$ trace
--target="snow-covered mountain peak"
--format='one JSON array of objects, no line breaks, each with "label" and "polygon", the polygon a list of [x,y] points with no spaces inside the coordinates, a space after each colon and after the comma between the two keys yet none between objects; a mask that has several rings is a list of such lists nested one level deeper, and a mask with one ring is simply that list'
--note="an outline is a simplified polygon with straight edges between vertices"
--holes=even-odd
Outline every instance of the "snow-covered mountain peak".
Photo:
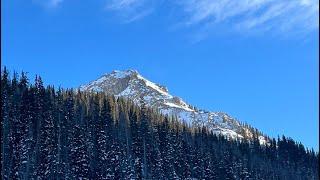
[{"label": "snow-covered mountain peak", "polygon": [[197,126],[206,126],[210,129],[218,134],[222,134],[228,137],[236,138],[251,137],[252,133],[246,128],[242,126],[237,120],[222,112],[212,112],[201,110],[199,110],[185,102],[182,98],[171,95],[166,87],[156,83],[152,82],[145,78],[135,70],[125,70],[123,71],[115,70],[110,73],[105,74],[96,80],[80,87],[80,90],[85,91],[97,91],[104,92],[115,95],[117,97],[124,97],[132,100],[138,105],[144,104],[152,108],[158,109],[162,113],[166,115],[171,115],[190,125]]},{"label": "snow-covered mountain peak", "polygon": [[146,100],[149,96],[153,96],[157,99],[167,99],[173,97],[168,93],[168,89],[164,86],[150,81],[139,74],[137,70],[133,70],[129,69],[123,71],[115,70],[110,73],[105,74],[96,80],[89,83],[80,87],[81,90],[86,91],[103,91],[119,96],[130,96],[139,94],[145,96]]},{"label": "snow-covered mountain peak", "polygon": [[115,78],[124,78],[129,76],[130,77],[135,77],[139,74],[137,70],[128,69],[128,70],[121,71],[119,70],[114,70],[110,73],[106,73],[105,76],[113,76]]}]

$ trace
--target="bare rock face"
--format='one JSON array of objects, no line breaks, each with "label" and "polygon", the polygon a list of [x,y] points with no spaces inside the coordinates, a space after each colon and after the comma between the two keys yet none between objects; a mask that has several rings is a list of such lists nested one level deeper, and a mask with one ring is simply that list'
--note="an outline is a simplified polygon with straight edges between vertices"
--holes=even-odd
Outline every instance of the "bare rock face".
[{"label": "bare rock face", "polygon": [[[163,114],[175,116],[182,121],[193,126],[206,126],[215,133],[224,135],[231,138],[241,139],[244,137],[248,137],[252,136],[252,132],[247,128],[241,125],[237,120],[222,112],[212,112],[199,110],[188,104],[178,97],[170,95],[166,87],[152,82],[143,77],[135,70],[116,71],[116,70],[102,76],[98,79],[80,87],[80,91],[99,91],[114,95],[118,97],[123,97],[128,98],[135,102],[138,106],[142,102],[148,106],[157,109]],[[261,137],[261,142],[265,142],[265,137]]]}]

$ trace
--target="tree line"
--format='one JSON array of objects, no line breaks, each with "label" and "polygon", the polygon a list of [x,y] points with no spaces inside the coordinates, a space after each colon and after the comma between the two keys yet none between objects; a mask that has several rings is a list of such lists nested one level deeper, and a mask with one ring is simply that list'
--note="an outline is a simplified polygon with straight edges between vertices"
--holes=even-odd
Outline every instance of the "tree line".
[{"label": "tree line", "polygon": [[228,140],[224,136],[216,135],[205,127],[191,127],[175,118],[161,115],[158,111],[144,106],[143,104],[139,107],[129,100],[97,92],[82,92],[72,89],[56,89],[52,86],[45,87],[40,76],[36,77],[34,83],[30,83],[27,74],[23,72],[19,75],[15,73],[11,76],[7,69],[3,68],[1,75],[1,175],[2,179],[136,179],[244,179],[269,179],[274,180],[291,179],[318,179],[318,172],[319,153],[305,148],[302,144],[284,136],[271,139],[269,145],[259,145],[258,133],[254,133],[253,138],[241,140]]}]

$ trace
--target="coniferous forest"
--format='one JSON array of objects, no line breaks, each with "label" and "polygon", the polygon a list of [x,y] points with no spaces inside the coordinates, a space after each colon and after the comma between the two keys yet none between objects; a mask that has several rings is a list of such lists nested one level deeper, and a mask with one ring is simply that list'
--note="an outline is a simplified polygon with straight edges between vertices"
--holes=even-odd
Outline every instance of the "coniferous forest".
[{"label": "coniferous forest", "polygon": [[26,73],[17,74],[17,73],[10,74],[4,67],[1,74],[1,162],[2,166],[1,173],[2,179],[129,179],[203,179],[207,180],[216,179],[235,179],[306,180],[318,179],[318,171],[319,153],[306,149],[302,144],[284,136],[272,139],[268,145],[260,145],[256,134],[251,140],[228,140],[222,136],[217,136],[204,127],[190,127],[171,117],[164,117],[156,111],[143,106],[139,107],[134,105],[131,101],[102,93],[82,92],[77,90],[56,88],[52,86],[44,87],[41,77],[37,76],[34,83],[30,83]]}]

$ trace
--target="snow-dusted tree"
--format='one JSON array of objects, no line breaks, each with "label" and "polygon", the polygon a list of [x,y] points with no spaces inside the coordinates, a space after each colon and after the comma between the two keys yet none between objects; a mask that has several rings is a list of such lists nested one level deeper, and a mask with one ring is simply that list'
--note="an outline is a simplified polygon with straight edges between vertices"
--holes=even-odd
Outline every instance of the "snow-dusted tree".
[{"label": "snow-dusted tree", "polygon": [[21,99],[20,93],[18,87],[18,79],[17,81],[18,76],[15,72],[14,74],[11,83],[10,95],[11,105],[9,109],[9,125],[11,129],[10,130],[9,138],[12,158],[10,163],[9,166],[11,168],[10,172],[9,179],[16,179],[20,178],[22,174],[20,170],[19,172],[22,163],[21,158],[22,155],[20,149],[21,151],[21,143],[23,138],[22,123],[20,118],[20,114],[19,107]]},{"label": "snow-dusted tree", "polygon": [[20,118],[20,123],[21,121],[20,128],[22,133],[21,148],[21,155],[22,153],[21,159],[22,163],[21,170],[21,178],[23,179],[27,179],[31,178],[34,173],[35,169],[35,162],[33,157],[32,157],[34,150],[35,145],[34,132],[34,124],[36,120],[35,117],[36,117],[35,106],[35,88],[31,87],[29,89],[29,83],[27,77],[25,73],[22,73],[19,84],[19,89],[21,94],[20,113],[21,113]]},{"label": "snow-dusted tree", "polygon": [[139,118],[138,109],[135,109],[130,115],[130,128],[132,139],[132,150],[131,150],[134,163],[135,178],[140,179],[142,179],[143,175],[142,174],[142,157],[143,153],[142,151],[143,149],[142,144],[143,146],[142,138],[139,126],[140,126],[141,121],[140,123]]},{"label": "snow-dusted tree", "polygon": [[253,132],[253,139],[231,140],[221,135],[216,135],[205,127],[198,127],[188,126],[173,117],[164,117],[160,113],[148,108],[141,103],[137,106],[129,100],[99,93],[59,89],[57,92],[51,87],[44,87],[41,78],[37,76],[34,85],[29,85],[26,75],[22,74],[19,81],[16,73],[10,81],[8,72],[4,71],[1,75],[1,131],[1,147],[2,179],[190,179],[194,178],[201,179],[316,179],[319,173],[319,154],[311,150],[305,149],[303,145],[283,136],[276,141],[275,139],[269,141],[270,145],[260,145],[259,140],[260,133],[249,126],[245,126]]},{"label": "snow-dusted tree", "polygon": [[[77,98],[75,104],[75,115],[74,119],[71,120],[71,125],[72,127],[70,136],[71,140],[70,149],[70,159],[71,177],[75,179],[88,179],[89,163],[86,140],[85,134],[84,117],[84,113],[85,113],[83,104],[80,102],[80,98]],[[81,96],[81,92],[77,92],[77,97]]]},{"label": "snow-dusted tree", "polygon": [[88,128],[88,133],[87,137],[88,137],[87,141],[88,145],[89,164],[89,178],[96,179],[98,178],[98,172],[99,174],[98,167],[98,142],[97,133],[98,129],[97,128],[97,124],[99,120],[99,113],[100,111],[98,94],[92,94],[89,98],[88,104],[89,103],[87,120]]},{"label": "snow-dusted tree", "polygon": [[[42,115],[39,125],[40,133],[38,137],[39,138],[38,145],[39,143],[38,149],[39,153],[37,154],[38,158],[37,178],[38,176],[42,179],[49,179],[54,178],[55,172],[53,172],[53,168],[51,168],[55,165],[56,157],[57,143],[55,142],[54,125],[54,116],[53,112],[54,106],[53,108],[54,89],[50,87],[44,92],[40,92],[42,87],[38,87],[39,89],[38,88],[39,93],[44,96],[43,98]],[[39,81],[41,80],[39,76]],[[41,85],[39,84],[39,86],[43,86]]]},{"label": "snow-dusted tree", "polygon": [[54,121],[56,129],[55,130],[56,136],[55,136],[57,143],[57,149],[56,164],[53,166],[56,172],[56,175],[57,179],[61,179],[65,178],[66,169],[67,149],[67,129],[68,125],[66,119],[65,107],[65,103],[62,90],[60,87],[59,89],[56,93],[55,102],[55,121]]},{"label": "snow-dusted tree", "polygon": [[1,175],[2,179],[9,179],[10,169],[11,171],[10,166],[12,151],[11,153],[12,148],[10,148],[10,141],[9,137],[10,133],[10,118],[9,114],[11,106],[10,91],[11,93],[11,83],[9,77],[9,73],[8,71],[5,67],[1,73],[1,164],[2,168],[1,171]]},{"label": "snow-dusted tree", "polygon": [[160,143],[159,130],[160,128],[158,124],[154,124],[156,125],[153,125],[153,140],[154,138],[153,145],[153,151],[151,155],[151,163],[152,165],[151,170],[152,174],[151,178],[154,179],[164,179],[165,177],[164,170],[163,166],[164,167],[162,156],[160,148]]},{"label": "snow-dusted tree", "polygon": [[160,135],[159,133],[160,139],[160,146],[162,147],[161,151],[162,151],[163,158],[163,162],[164,166],[163,167],[165,175],[166,178],[173,179],[178,178],[174,166],[175,152],[173,146],[174,140],[173,142],[174,136],[173,130],[169,127],[169,122],[168,118],[165,118],[164,122],[160,129]]}]

